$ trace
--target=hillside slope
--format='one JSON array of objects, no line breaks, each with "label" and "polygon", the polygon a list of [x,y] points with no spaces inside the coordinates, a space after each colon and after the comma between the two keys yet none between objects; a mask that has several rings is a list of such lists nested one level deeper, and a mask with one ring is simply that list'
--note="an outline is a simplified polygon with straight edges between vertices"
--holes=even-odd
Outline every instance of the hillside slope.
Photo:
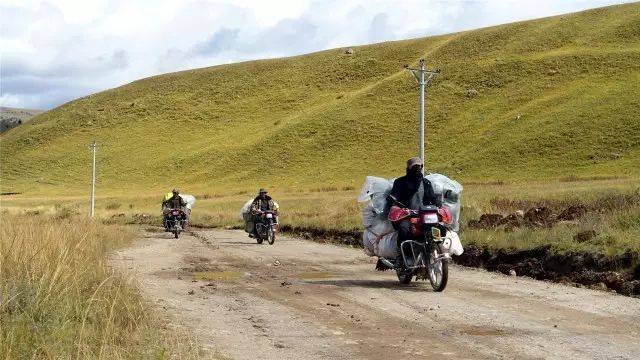
[{"label": "hillside slope", "polygon": [[500,179],[511,180],[573,176],[639,176],[640,166],[640,3],[636,3],[441,36],[355,47],[351,56],[340,49],[281,59],[256,61],[178,72],[145,79],[70,102],[40,115],[28,124],[2,134],[1,190],[35,193],[51,190],[68,193],[84,191],[90,174],[88,145],[94,137],[99,143],[100,183],[103,189],[155,190],[178,184],[192,188],[240,189],[260,183],[286,187],[359,184],[366,174],[391,176],[402,172],[405,158],[416,154],[417,94],[415,82],[402,68],[425,56],[429,66],[442,69],[441,75],[428,90],[426,135],[428,168],[463,179]]}]

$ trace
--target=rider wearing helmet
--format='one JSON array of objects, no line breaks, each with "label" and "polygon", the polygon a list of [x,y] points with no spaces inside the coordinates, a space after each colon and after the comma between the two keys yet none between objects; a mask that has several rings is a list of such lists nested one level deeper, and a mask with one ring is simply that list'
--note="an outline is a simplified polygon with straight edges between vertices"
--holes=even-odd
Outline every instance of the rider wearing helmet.
[{"label": "rider wearing helmet", "polygon": [[185,206],[187,205],[183,198],[179,195],[179,190],[176,188],[174,188],[171,193],[171,197],[165,197],[163,204],[164,205],[173,209],[181,209]]},{"label": "rider wearing helmet", "polygon": [[[262,221],[261,216],[263,212],[268,211],[273,211],[277,212],[279,207],[277,203],[269,196],[267,190],[263,188],[261,188],[257,197],[253,201],[251,205],[250,211],[253,216],[254,220],[254,224],[252,232],[248,235],[253,238],[256,234],[256,229],[255,224]],[[275,221],[277,224],[277,214],[275,214]]]},{"label": "rider wearing helmet", "polygon": [[182,210],[187,204],[182,197],[181,197],[177,188],[174,188],[171,193],[166,194],[164,198],[162,204],[163,220],[163,224],[166,230],[167,228],[167,218],[170,210],[174,209],[178,209]]}]

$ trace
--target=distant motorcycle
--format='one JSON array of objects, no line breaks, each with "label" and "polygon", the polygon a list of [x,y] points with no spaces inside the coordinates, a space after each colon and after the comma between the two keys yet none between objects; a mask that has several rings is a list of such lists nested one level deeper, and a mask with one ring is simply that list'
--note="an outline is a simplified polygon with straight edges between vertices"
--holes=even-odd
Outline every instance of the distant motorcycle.
[{"label": "distant motorcycle", "polygon": [[[394,223],[409,219],[411,224],[411,231],[413,240],[406,240],[401,243],[399,250],[403,260],[402,266],[396,266],[395,259],[379,258],[387,267],[396,269],[397,276],[401,284],[409,284],[414,276],[418,279],[429,279],[433,289],[438,292],[443,291],[447,285],[448,277],[448,265],[451,259],[450,254],[446,251],[445,236],[453,221],[453,217],[448,207],[421,206],[419,210],[412,210],[402,206],[393,205],[389,213],[389,220]],[[402,205],[394,199],[397,204]]]},{"label": "distant motorcycle", "polygon": [[185,212],[180,209],[170,209],[166,215],[165,224],[165,230],[174,234],[174,238],[178,238],[180,233],[186,228],[187,224],[187,217]]},{"label": "distant motorcycle", "polygon": [[260,215],[260,220],[256,222],[256,240],[258,244],[262,244],[265,239],[270,245],[274,244],[277,232],[278,232],[279,226],[276,220],[277,212],[269,210],[270,211],[263,211],[257,215]]}]

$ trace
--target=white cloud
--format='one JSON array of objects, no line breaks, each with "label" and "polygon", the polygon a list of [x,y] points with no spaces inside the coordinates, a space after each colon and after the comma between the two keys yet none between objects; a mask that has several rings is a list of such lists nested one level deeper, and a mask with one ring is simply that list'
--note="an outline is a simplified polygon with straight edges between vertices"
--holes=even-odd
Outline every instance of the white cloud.
[{"label": "white cloud", "polygon": [[139,78],[172,71],[251,59],[293,55],[336,47],[431,35],[558,14],[629,1],[625,0],[528,1],[504,0],[462,0],[458,1],[424,0],[385,1],[381,0],[295,0],[273,1],[245,0],[48,0],[0,0],[1,27],[0,105],[33,108],[50,108],[77,97],[123,84]]}]

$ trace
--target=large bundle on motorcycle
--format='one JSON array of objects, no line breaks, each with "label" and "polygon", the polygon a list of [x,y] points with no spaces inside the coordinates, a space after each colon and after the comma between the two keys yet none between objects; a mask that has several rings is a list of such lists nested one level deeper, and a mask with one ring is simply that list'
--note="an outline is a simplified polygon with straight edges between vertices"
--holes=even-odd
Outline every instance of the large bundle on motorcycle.
[{"label": "large bundle on motorcycle", "polygon": [[243,221],[245,225],[245,231],[249,233],[252,229],[253,225],[250,212],[251,206],[254,200],[255,199],[251,198],[247,200],[247,201],[242,207],[240,211],[240,217]]},{"label": "large bundle on motorcycle", "polygon": [[186,205],[186,209],[190,212],[192,208],[196,201],[196,199],[193,195],[185,194],[180,194],[179,196],[185,201]]},{"label": "large bundle on motorcycle", "polygon": [[393,185],[393,179],[389,180],[383,178],[371,176],[367,176],[358,198],[358,202],[367,202],[362,210],[363,224],[365,229],[363,233],[363,246],[366,254],[370,256],[377,256],[395,258],[397,249],[396,241],[397,233],[393,228],[392,224],[387,218],[387,197]]},{"label": "large bundle on motorcycle", "polygon": [[431,173],[425,176],[432,184],[435,194],[441,197],[443,205],[446,205],[451,211],[453,218],[453,222],[451,229],[457,232],[459,229],[459,223],[461,204],[461,193],[463,189],[462,185],[456,181],[451,179],[444,175],[436,173]]},{"label": "large bundle on motorcycle", "polygon": [[[387,198],[392,188],[394,179],[387,179],[371,176],[367,176],[364,183],[358,198],[358,202],[368,202],[367,206],[371,206],[376,215],[382,215],[387,209]],[[365,223],[365,226],[370,225]]]}]

